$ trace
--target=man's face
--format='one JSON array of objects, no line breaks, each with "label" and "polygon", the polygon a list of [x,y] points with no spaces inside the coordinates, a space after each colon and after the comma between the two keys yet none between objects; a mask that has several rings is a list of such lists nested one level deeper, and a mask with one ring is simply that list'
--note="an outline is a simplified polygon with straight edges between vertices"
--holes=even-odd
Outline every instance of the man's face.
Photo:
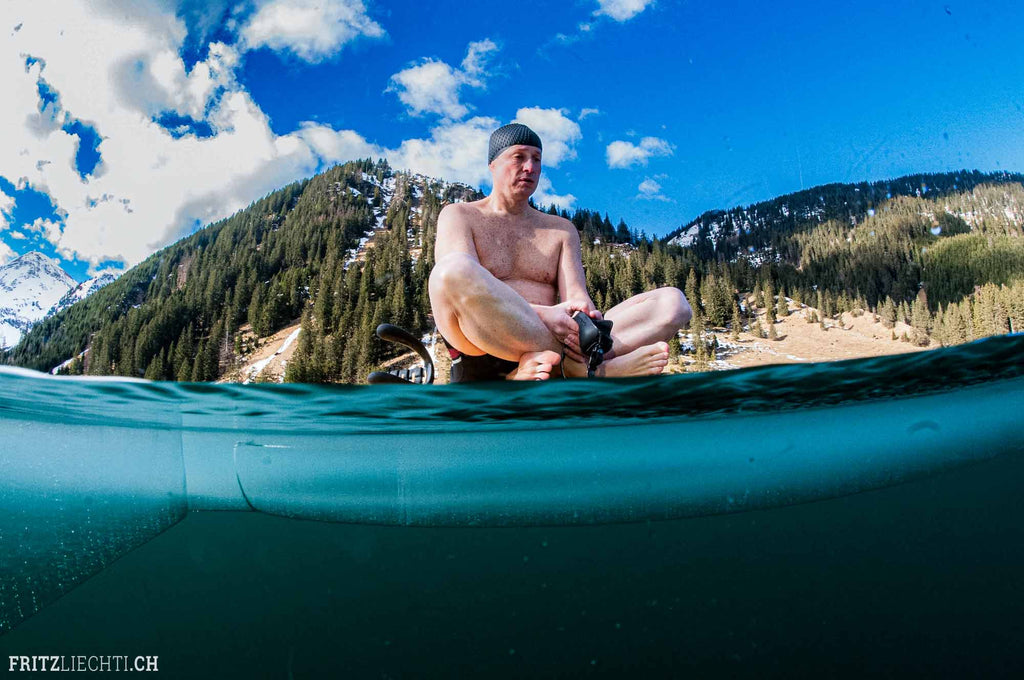
[{"label": "man's face", "polygon": [[490,168],[495,186],[509,187],[513,194],[522,194],[528,197],[536,190],[541,172],[541,149],[532,146],[522,145],[515,145],[506,149],[490,163]]}]

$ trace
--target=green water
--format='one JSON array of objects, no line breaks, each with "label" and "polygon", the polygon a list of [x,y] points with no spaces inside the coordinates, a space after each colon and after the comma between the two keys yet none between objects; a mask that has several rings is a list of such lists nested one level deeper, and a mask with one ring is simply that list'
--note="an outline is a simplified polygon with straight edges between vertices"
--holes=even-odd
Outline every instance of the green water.
[{"label": "green water", "polygon": [[644,524],[515,529],[437,529],[348,525],[289,520],[255,513],[195,513],[0,638],[1,654],[159,654],[161,677],[201,678],[564,677],[1017,677],[1024,668],[1018,645],[1024,630],[1024,539],[1019,489],[1023,471],[1020,459],[1002,458],[955,474],[824,502],[743,514]]},{"label": "green water", "polygon": [[560,677],[581,675],[736,676],[1014,676],[1024,664],[1017,650],[1024,619],[1022,516],[1019,490],[1024,479],[1024,429],[1020,425],[1024,336],[1009,336],[940,351],[871,360],[643,380],[420,387],[221,386],[54,379],[8,371],[0,377],[0,655],[159,654],[161,672],[172,677]]}]

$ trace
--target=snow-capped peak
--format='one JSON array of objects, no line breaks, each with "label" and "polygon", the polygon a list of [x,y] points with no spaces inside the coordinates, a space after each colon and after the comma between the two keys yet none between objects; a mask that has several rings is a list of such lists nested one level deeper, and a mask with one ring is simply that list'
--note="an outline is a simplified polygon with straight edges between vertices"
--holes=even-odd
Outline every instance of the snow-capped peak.
[{"label": "snow-capped peak", "polygon": [[110,283],[116,280],[116,276],[110,273],[106,273],[98,277],[93,278],[77,285],[66,293],[49,311],[47,316],[55,314],[83,299]]},{"label": "snow-capped peak", "polygon": [[38,252],[30,252],[0,267],[0,347],[12,347],[19,342],[23,333],[34,323],[44,318],[55,303],[77,284],[59,265],[56,261]]}]

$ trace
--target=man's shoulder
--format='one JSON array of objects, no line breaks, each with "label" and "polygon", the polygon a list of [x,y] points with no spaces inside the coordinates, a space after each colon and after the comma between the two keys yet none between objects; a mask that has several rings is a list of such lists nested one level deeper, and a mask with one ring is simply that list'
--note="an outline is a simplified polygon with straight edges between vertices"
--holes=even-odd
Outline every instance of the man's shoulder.
[{"label": "man's shoulder", "polygon": [[438,216],[438,227],[446,230],[450,229],[461,230],[469,229],[475,220],[479,215],[479,208],[472,203],[463,203],[452,203],[443,207]]},{"label": "man's shoulder", "polygon": [[479,204],[483,201],[475,201],[471,202],[458,202],[447,204],[442,209],[440,213],[454,216],[478,214],[480,210]]}]

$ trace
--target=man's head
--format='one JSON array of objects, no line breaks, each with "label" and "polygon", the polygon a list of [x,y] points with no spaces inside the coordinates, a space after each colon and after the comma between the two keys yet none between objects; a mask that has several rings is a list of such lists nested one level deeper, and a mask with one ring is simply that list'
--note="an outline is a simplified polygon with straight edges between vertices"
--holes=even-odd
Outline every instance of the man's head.
[{"label": "man's head", "polygon": [[536,190],[541,170],[540,166],[542,146],[539,136],[527,126],[519,123],[511,123],[495,130],[490,137],[489,154],[489,164],[495,189],[509,190],[514,194],[524,194],[526,198]]},{"label": "man's head", "polygon": [[506,149],[513,146],[521,145],[532,146],[542,150],[542,144],[538,135],[527,126],[519,123],[512,123],[501,127],[494,131],[490,138],[488,164],[492,162]]}]

